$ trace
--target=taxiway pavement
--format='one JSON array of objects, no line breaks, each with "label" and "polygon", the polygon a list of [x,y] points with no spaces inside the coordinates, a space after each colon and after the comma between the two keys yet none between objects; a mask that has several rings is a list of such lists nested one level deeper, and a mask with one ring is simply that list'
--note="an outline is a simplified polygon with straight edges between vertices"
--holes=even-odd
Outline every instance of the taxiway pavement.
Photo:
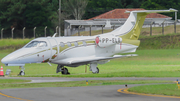
[{"label": "taxiway pavement", "polygon": [[[0,101],[58,101],[56,100],[67,101],[179,101],[180,99],[176,98],[155,97],[147,96],[136,95],[130,94],[126,94],[118,92],[116,91],[119,89],[125,88],[125,86],[123,85],[109,85],[107,86],[97,86],[77,87],[56,87],[36,88],[24,88],[12,89],[8,89],[0,90]],[[53,82],[72,81],[92,80],[170,80],[175,81],[176,79],[180,79],[180,78],[140,78],[130,77],[110,78],[70,78],[44,77],[9,77],[7,78],[0,78],[1,79],[18,79],[35,80],[32,82]],[[138,86],[138,84],[133,84],[135,85],[127,85],[130,87],[134,86]]]}]

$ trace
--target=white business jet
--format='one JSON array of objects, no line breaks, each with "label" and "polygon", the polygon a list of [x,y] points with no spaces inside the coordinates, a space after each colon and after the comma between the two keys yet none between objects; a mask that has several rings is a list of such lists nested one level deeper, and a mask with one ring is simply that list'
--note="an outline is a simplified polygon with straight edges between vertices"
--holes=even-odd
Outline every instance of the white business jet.
[{"label": "white business jet", "polygon": [[77,67],[81,65],[88,65],[89,63],[90,70],[93,73],[99,73],[99,70],[97,66],[99,64],[103,64],[107,63],[110,59],[126,57],[132,56],[136,56],[136,54],[120,55],[115,55],[117,54],[126,53],[130,53],[135,52],[139,45],[140,44],[139,35],[145,19],[147,14],[154,13],[170,12],[174,12],[178,11],[174,9],[170,9],[168,10],[150,10],[132,11],[128,11],[125,13],[130,13],[130,15],[125,23],[120,27],[111,32],[94,36],[89,36],[67,37],[55,37],[55,35],[52,36],[54,37],[45,37],[37,38],[31,41],[23,47],[20,49],[8,55],[1,60],[1,62],[5,64],[7,66],[20,66],[21,68],[19,75],[23,75],[25,74],[24,69],[25,64],[30,63],[44,63],[46,62],[50,64],[51,63],[58,64],[57,68],[56,73],[60,72],[63,74],[69,74],[68,69],[63,66],[76,67]]}]

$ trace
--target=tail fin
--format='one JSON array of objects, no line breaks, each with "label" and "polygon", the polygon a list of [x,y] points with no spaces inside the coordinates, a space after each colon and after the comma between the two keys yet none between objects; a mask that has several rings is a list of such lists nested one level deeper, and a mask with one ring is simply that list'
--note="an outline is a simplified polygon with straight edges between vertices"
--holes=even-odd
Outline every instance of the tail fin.
[{"label": "tail fin", "polygon": [[137,40],[139,37],[142,27],[144,23],[144,21],[146,17],[146,15],[150,14],[151,13],[155,13],[170,12],[174,12],[178,11],[174,9],[171,9],[167,10],[149,10],[135,11],[127,12],[125,13],[130,13],[130,15],[124,24],[125,25],[123,25],[110,33],[116,36],[119,36],[124,39],[126,39]]}]

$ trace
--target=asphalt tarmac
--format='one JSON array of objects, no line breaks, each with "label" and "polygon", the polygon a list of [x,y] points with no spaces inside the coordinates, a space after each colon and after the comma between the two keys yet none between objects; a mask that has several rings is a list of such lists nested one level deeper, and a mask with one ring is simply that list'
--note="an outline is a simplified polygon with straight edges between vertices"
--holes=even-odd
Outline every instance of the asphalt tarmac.
[{"label": "asphalt tarmac", "polygon": [[[77,87],[56,87],[36,88],[28,88],[8,89],[0,90],[0,101],[60,101],[58,100],[65,101],[180,101],[180,98],[157,97],[140,95],[130,94],[126,94],[122,92],[117,92],[118,89],[121,89],[126,87],[123,85],[110,85],[108,86],[97,86]],[[21,79],[32,80],[32,82],[57,82],[72,81],[91,80],[170,80],[175,81],[179,78],[139,78],[131,77],[125,78],[127,77],[117,78],[70,78],[42,77],[44,78],[38,77],[12,77],[5,78],[7,77],[3,78],[0,78],[1,79]],[[139,86],[137,84],[135,85],[128,85],[128,87],[137,86]]]}]

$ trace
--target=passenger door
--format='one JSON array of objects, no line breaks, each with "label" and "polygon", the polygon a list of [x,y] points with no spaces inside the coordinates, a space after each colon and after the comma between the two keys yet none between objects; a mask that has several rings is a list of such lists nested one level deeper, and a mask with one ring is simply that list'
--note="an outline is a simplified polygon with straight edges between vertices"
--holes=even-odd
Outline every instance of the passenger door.
[{"label": "passenger door", "polygon": [[38,47],[36,48],[38,52],[37,55],[38,58],[36,59],[38,59],[37,62],[37,63],[48,62],[49,60],[50,55],[51,51],[50,52],[49,47],[46,41],[39,41]]},{"label": "passenger door", "polygon": [[48,40],[50,44],[50,51],[51,49],[50,59],[51,61],[56,60],[58,59],[58,55],[59,49],[58,44],[55,38],[48,38]]}]

